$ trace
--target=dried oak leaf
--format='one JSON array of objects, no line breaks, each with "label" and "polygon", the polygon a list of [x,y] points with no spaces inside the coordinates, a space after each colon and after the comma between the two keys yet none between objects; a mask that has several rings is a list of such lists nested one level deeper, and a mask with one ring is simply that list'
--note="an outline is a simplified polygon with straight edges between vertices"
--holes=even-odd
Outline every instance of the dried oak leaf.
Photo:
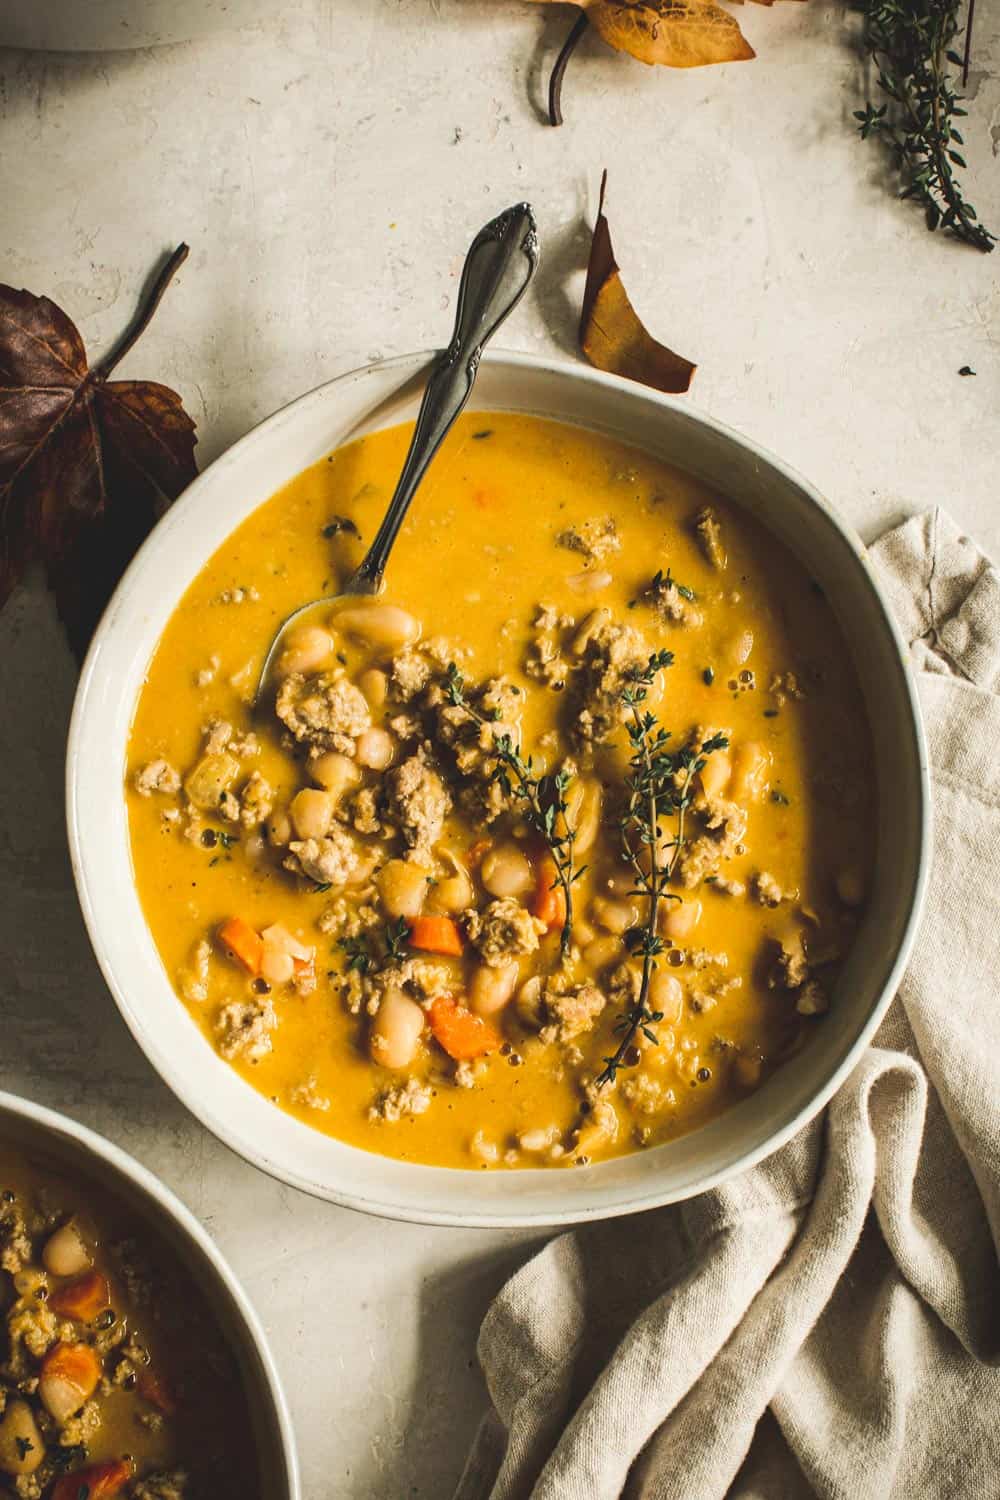
[{"label": "dried oak leaf", "polygon": [[[579,0],[579,5],[589,23],[607,44],[646,63],[682,68],[753,59],[756,54],[743,35],[736,20],[714,0]],[[534,3],[562,3],[562,0],[534,0]]]},{"label": "dried oak leaf", "polygon": [[668,393],[683,394],[689,389],[697,366],[653,339],[637,315],[625,291],[614,255],[604,204],[607,176],[606,170],[602,176],[598,214],[593,234],[582,308],[579,338],[581,349],[591,364],[600,369]]},{"label": "dried oak leaf", "polygon": [[151,381],[109,381],[108,376],[141,335],[188,249],[181,245],[164,268],[132,329],[108,358],[90,368],[79,331],[69,317],[50,299],[0,284],[0,609],[30,566],[41,562],[75,656],[81,660],[96,623],[122,572],[165,508],[195,478],[195,426],[174,390]]}]

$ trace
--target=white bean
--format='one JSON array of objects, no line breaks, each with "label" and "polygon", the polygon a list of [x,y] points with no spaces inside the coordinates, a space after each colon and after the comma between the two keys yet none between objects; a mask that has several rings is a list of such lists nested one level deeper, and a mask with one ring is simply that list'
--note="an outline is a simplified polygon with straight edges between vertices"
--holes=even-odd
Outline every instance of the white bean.
[{"label": "white bean", "polygon": [[388,685],[386,674],[377,668],[370,668],[359,674],[358,685],[372,709],[379,709],[385,704],[387,695]]},{"label": "white bean", "polygon": [[575,856],[586,854],[595,843],[600,827],[602,803],[602,788],[600,782],[590,777],[573,779],[566,796],[567,810],[566,818],[569,828],[575,831],[573,850]]},{"label": "white bean", "polygon": [[684,996],[683,987],[677,978],[664,969],[658,968],[651,976],[648,993],[648,1007],[652,1012],[662,1012],[662,1019],[665,1024],[675,1024],[680,1019]]},{"label": "white bean", "polygon": [[27,1402],[21,1399],[8,1400],[0,1425],[0,1470],[11,1475],[25,1475],[33,1473],[40,1465],[45,1455],[45,1446],[31,1409]]},{"label": "white bean", "polygon": [[474,971],[469,986],[470,1009],[482,1016],[489,1016],[501,1010],[511,999],[518,979],[519,965],[515,960],[501,966],[491,967],[480,963]]},{"label": "white bean", "polygon": [[569,575],[566,580],[568,586],[576,593],[580,595],[590,595],[601,592],[610,586],[613,581],[613,576],[608,570],[584,570],[575,574]]},{"label": "white bean", "polygon": [[596,939],[586,945],[583,951],[583,957],[589,968],[596,971],[604,968],[619,957],[622,951],[622,944],[619,938],[610,934]]},{"label": "white bean", "polygon": [[748,659],[752,652],[754,643],[754,636],[752,631],[748,629],[740,633],[733,644],[732,657],[734,664],[742,666]]},{"label": "white bean", "polygon": [[324,789],[335,794],[338,799],[360,780],[360,771],[352,759],[338,752],[330,751],[318,756],[309,762],[308,770],[311,777]]},{"label": "white bean", "polygon": [[370,1037],[370,1049],[373,1060],[382,1066],[396,1070],[407,1067],[415,1055],[424,1024],[424,1013],[418,1004],[399,989],[389,987],[384,994],[378,1011],[373,1021]]},{"label": "white bean", "polygon": [[91,1258],[75,1224],[70,1220],[54,1232],[46,1242],[42,1252],[42,1263],[51,1274],[62,1277],[77,1275],[91,1266]]},{"label": "white bean", "polygon": [[331,625],[340,632],[354,637],[374,647],[394,652],[416,641],[420,634],[420,625],[412,615],[397,606],[379,603],[359,604],[339,610],[332,618]]},{"label": "white bean", "polygon": [[729,782],[732,771],[732,764],[729,756],[723,750],[711,752],[705,759],[705,763],[699,775],[703,789],[707,797],[718,797],[723,794]]},{"label": "white bean", "polygon": [[285,677],[293,673],[308,675],[320,671],[331,662],[335,651],[335,641],[328,631],[318,626],[304,626],[290,632],[286,637],[275,668],[278,677]]},{"label": "white bean", "polygon": [[375,882],[383,906],[389,917],[412,919],[421,913],[428,888],[428,869],[414,863],[398,859],[391,859],[376,873]]},{"label": "white bean", "polygon": [[729,796],[731,800],[742,803],[760,800],[766,787],[767,777],[771,762],[771,756],[766,746],[758,742],[745,741],[736,748],[733,758],[733,772],[729,788]]},{"label": "white bean", "polygon": [[446,848],[441,851],[441,857],[451,865],[454,874],[444,878],[431,888],[428,897],[428,907],[436,913],[454,914],[464,911],[473,904],[474,894],[471,880],[465,867],[455,854]]},{"label": "white bean", "polygon": [[528,1026],[537,1027],[541,1025],[542,978],[538,975],[533,975],[521,985],[517,996],[516,1007],[519,1018]]},{"label": "white bean", "polygon": [[602,928],[619,936],[636,925],[639,919],[638,905],[634,901],[622,900],[614,900],[600,896],[595,896],[592,901],[590,911],[594,921]]},{"label": "white bean", "polygon": [[502,844],[490,849],[484,856],[480,868],[480,877],[486,890],[495,897],[517,897],[532,887],[534,879],[530,863],[521,850],[512,844]]},{"label": "white bean", "polygon": [[71,1416],[81,1408],[93,1392],[93,1387],[82,1387],[67,1375],[51,1372],[46,1374],[44,1365],[38,1385],[38,1395],[47,1411],[60,1426],[65,1425]]},{"label": "white bean", "polygon": [[314,949],[304,944],[283,926],[279,924],[273,924],[262,930],[261,936],[266,949],[269,946],[276,950],[290,954],[293,958],[305,961],[311,959],[314,955]]},{"label": "white bean", "polygon": [[681,901],[667,901],[660,909],[658,925],[662,934],[676,942],[683,941],[691,935],[701,919],[703,905],[699,899],[688,897]]},{"label": "white bean", "polygon": [[292,837],[292,830],[291,821],[286,811],[275,812],[268,820],[266,829],[268,841],[272,846],[282,847],[287,845]]},{"label": "white bean", "polygon": [[378,728],[369,728],[362,733],[357,740],[356,759],[359,764],[368,768],[379,771],[386,769],[391,763],[395,750],[395,740],[386,730]]},{"label": "white bean", "polygon": [[321,839],[326,835],[332,822],[335,805],[335,799],[329,791],[313,788],[304,788],[297,793],[290,805],[290,816],[296,833],[299,839]]}]

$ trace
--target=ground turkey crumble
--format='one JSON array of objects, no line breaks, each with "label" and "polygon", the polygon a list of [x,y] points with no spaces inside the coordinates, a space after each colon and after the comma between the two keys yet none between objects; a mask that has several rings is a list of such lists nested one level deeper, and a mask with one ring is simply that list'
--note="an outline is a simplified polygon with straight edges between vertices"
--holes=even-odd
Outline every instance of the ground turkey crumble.
[{"label": "ground turkey crumble", "polygon": [[387,815],[398,828],[406,843],[415,856],[429,856],[442,831],[445,819],[451,807],[451,799],[440,776],[429,766],[420,754],[406,760],[390,774],[387,780]]},{"label": "ground turkey crumble", "polygon": [[357,876],[361,863],[357,847],[350,833],[335,823],[325,837],[291,841],[288,853],[283,862],[284,867],[293,873],[300,874],[320,885],[343,887]]},{"label": "ground turkey crumble", "polygon": [[151,762],[137,772],[134,782],[136,791],[143,797],[150,797],[154,792],[170,796],[175,795],[180,791],[181,781],[179,773],[166,759],[161,758]]},{"label": "ground turkey crumble", "polygon": [[200,939],[194,947],[190,964],[180,971],[178,978],[179,987],[184,998],[195,1003],[202,1003],[208,998],[212,952],[211,945],[207,939]]},{"label": "ground turkey crumble", "polygon": [[297,740],[319,750],[334,750],[353,756],[357,737],[370,727],[371,719],[368,703],[360,689],[341,673],[306,676],[293,672],[282,683],[277,694],[276,714]]},{"label": "ground turkey crumble", "polygon": [[267,818],[273,810],[274,800],[273,788],[260,772],[255,770],[251,775],[240,793],[237,815],[240,823],[247,829],[254,828]]},{"label": "ground turkey crumble", "polygon": [[683,848],[677,867],[677,878],[680,885],[687,889],[693,889],[709,876],[716,876],[723,863],[742,852],[747,823],[747,811],[738,804],[721,798],[704,798],[695,805],[695,810],[704,823],[705,833],[689,841]]},{"label": "ground turkey crumble", "polygon": [[476,714],[463,705],[450,703],[441,685],[436,683],[428,692],[427,699],[432,712],[431,739],[447,747],[461,782],[460,801],[472,820],[488,826],[510,806],[510,799],[495,776],[497,764],[495,746],[498,739],[506,737],[515,745],[520,741],[520,696],[516,688],[501,676],[474,686],[466,685],[464,697]]},{"label": "ground turkey crumble", "polygon": [[716,513],[712,507],[706,506],[695,515],[692,524],[694,531],[708,562],[717,570],[722,570],[726,567],[727,559],[725,549],[722,542],[721,528]]},{"label": "ground turkey crumble", "polygon": [[622,723],[627,710],[621,695],[629,674],[646,668],[650,654],[648,643],[636,628],[616,622],[607,609],[598,609],[586,619],[572,642],[572,653],[578,664],[577,678],[580,706],[574,725],[574,734],[579,741],[601,742]]},{"label": "ground turkey crumble", "polygon": [[751,890],[756,901],[763,906],[770,908],[775,908],[783,902],[797,899],[797,892],[788,892],[783,889],[773,875],[766,871],[755,872],[751,879]]},{"label": "ground turkey crumble", "polygon": [[695,628],[703,624],[703,615],[690,594],[690,590],[683,590],[671,576],[667,574],[658,573],[646,590],[640,596],[643,602],[653,606],[662,622]]},{"label": "ground turkey crumble", "polygon": [[473,907],[464,914],[466,933],[485,964],[494,967],[502,966],[512,959],[535,952],[539,946],[539,938],[546,930],[545,924],[531,915],[515,898],[506,897],[492,900],[481,913]]},{"label": "ground turkey crumble", "polygon": [[569,528],[557,534],[556,541],[558,545],[581,554],[590,562],[598,562],[619,551],[622,545],[614,516],[609,516],[602,518],[593,517],[575,527]]},{"label": "ground turkey crumble", "polygon": [[559,613],[552,604],[541,603],[532,622],[534,637],[528,649],[524,664],[525,672],[536,680],[557,691],[563,691],[573,666],[563,654],[563,635],[576,624],[573,616]]},{"label": "ground turkey crumble", "polygon": [[0,1203],[0,1267],[13,1276],[20,1271],[24,1263],[32,1259],[32,1247],[21,1210],[16,1203]]},{"label": "ground turkey crumble", "polygon": [[[547,1044],[554,1041],[566,1046],[591,1028],[608,1003],[608,996],[595,984],[588,981],[573,983],[566,974],[558,972],[546,977],[535,975],[522,986],[517,999],[517,1011],[522,1022],[539,1033],[540,1039]],[[612,981],[611,992],[615,989]]]},{"label": "ground turkey crumble", "polygon": [[774,946],[776,950],[773,966],[769,978],[769,983],[772,988],[782,987],[789,989],[797,989],[805,983],[809,977],[809,963],[806,955],[802,931],[795,930],[776,940]]},{"label": "ground turkey crumble", "polygon": [[422,1115],[430,1106],[433,1095],[432,1089],[412,1076],[404,1082],[380,1093],[369,1108],[368,1118],[373,1121],[384,1121],[388,1123],[397,1123],[405,1117]]},{"label": "ground turkey crumble", "polygon": [[422,958],[410,958],[364,976],[361,987],[365,1009],[370,1016],[376,1014],[386,990],[398,988],[424,1006],[437,997],[451,994],[455,986],[455,976],[445,964]]},{"label": "ground turkey crumble", "polygon": [[216,1020],[215,1027],[218,1038],[218,1048],[223,1057],[230,1061],[238,1059],[249,1062],[258,1062],[272,1050],[271,1033],[277,1025],[277,1016],[271,999],[234,1001],[222,1007]]}]

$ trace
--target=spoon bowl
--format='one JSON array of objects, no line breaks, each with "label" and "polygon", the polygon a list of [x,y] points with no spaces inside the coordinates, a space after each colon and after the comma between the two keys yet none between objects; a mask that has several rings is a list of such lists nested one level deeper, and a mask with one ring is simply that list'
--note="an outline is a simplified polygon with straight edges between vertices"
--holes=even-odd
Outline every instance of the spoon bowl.
[{"label": "spoon bowl", "polygon": [[260,671],[254,702],[260,705],[289,628],[320,606],[332,606],[338,598],[376,595],[380,592],[389,555],[416,492],[434,456],[472,393],[484,347],[521,299],[535,271],[538,258],[538,230],[530,204],[521,203],[508,208],[481,229],[471,244],[463,269],[453,335],[448,347],[437,357],[427,382],[412,438],[398,483],[381,524],[362,562],[337,594],[306,602],[284,620],[273,637]]}]

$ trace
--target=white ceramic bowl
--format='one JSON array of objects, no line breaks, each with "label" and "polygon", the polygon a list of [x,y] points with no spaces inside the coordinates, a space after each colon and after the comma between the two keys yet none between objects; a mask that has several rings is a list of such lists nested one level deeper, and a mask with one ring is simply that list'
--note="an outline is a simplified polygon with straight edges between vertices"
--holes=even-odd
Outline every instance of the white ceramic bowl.
[{"label": "white ceramic bowl", "polygon": [[0,1090],[0,1139],[29,1156],[37,1155],[69,1174],[93,1180],[122,1200],[141,1222],[149,1223],[169,1249],[206,1292],[227,1343],[236,1358],[245,1387],[261,1475],[260,1500],[300,1500],[301,1495],[294,1437],[285,1398],[258,1318],[231,1270],[196,1218],[154,1175],[109,1141],[66,1116]]},{"label": "white ceramic bowl", "polygon": [[271,1105],[212,1051],[176,997],[148,931],[132,879],[123,782],[130,722],[150,655],[177,602],[202,565],[240,521],[294,475],[349,438],[414,416],[429,355],[407,356],[368,367],[315,390],[265,421],[212,465],[168,512],[129,568],[100,624],[82,673],[70,731],[67,776],[69,838],[80,901],[98,959],[130,1030],[166,1083],[214,1133],[258,1167],[317,1196],[377,1214],[427,1222],[472,1225],[552,1224],[602,1218],[691,1196],[771,1153],[818,1110],[849,1072],[889,1004],[911,945],[926,876],[929,799],[918,705],[896,629],[860,542],[807,483],[774,457],[681,402],[583,367],[499,352],[485,358],[473,398],[475,408],[530,411],[604,431],[698,475],[757,517],[789,546],[826,592],[855,660],[874,732],[879,790],[878,866],[863,926],[837,985],[830,1012],[804,1052],[753,1095],[704,1128],[673,1143],[586,1168],[483,1173],[408,1164],[369,1154],[322,1135]]}]

